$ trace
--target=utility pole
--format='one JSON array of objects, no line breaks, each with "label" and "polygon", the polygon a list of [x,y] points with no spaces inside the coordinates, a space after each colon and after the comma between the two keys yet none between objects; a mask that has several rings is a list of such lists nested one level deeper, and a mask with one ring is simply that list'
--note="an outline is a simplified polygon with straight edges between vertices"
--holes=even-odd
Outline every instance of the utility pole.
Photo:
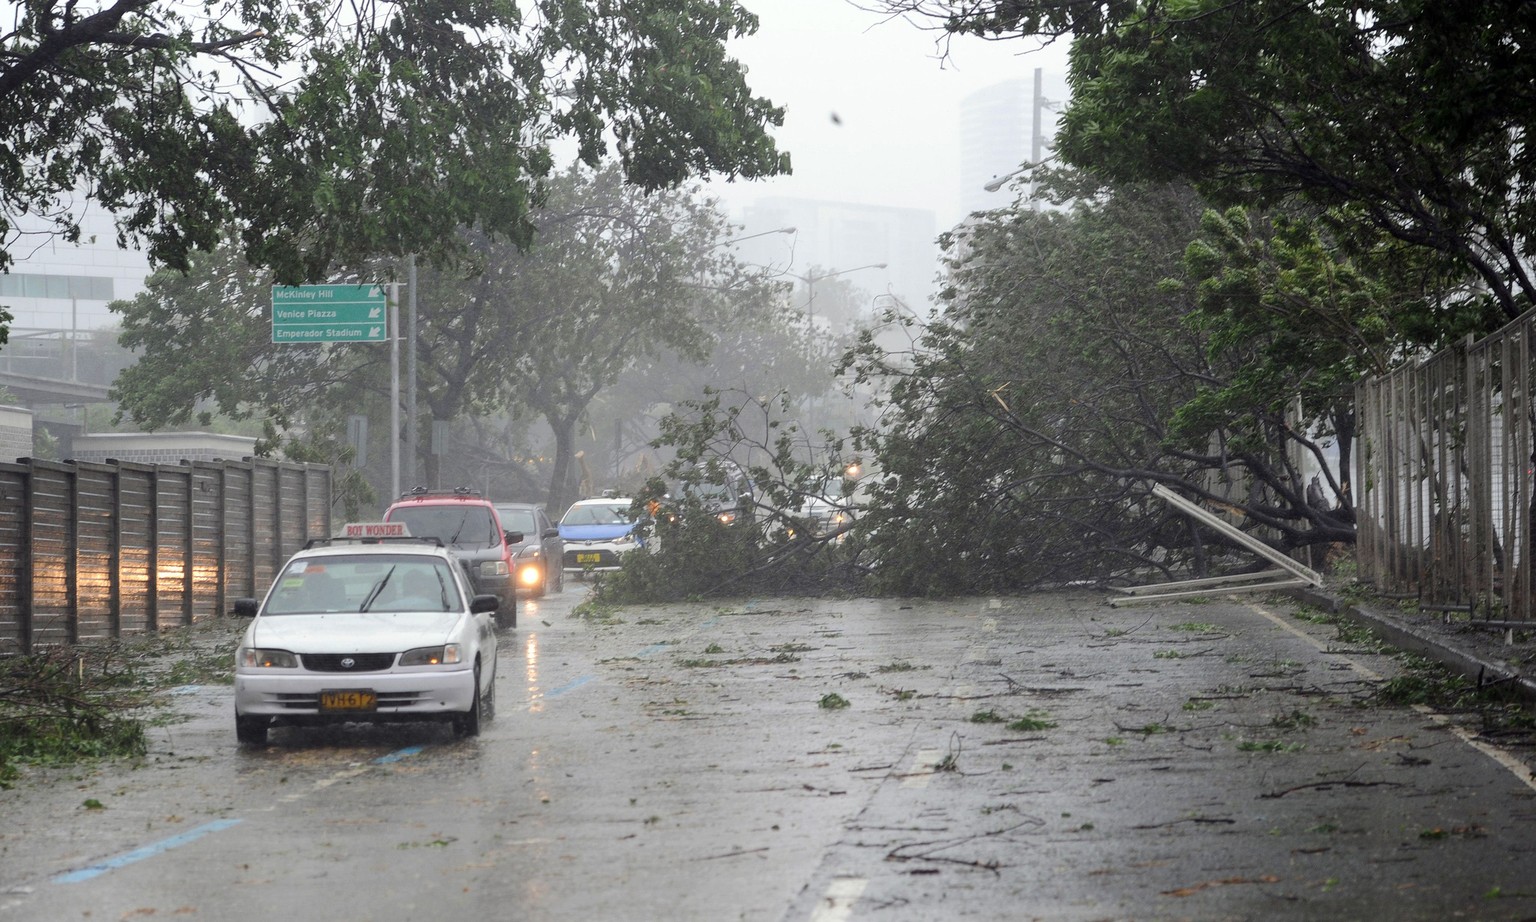
[{"label": "utility pole", "polygon": [[392,501],[401,494],[400,462],[400,358],[398,308],[400,283],[389,283],[387,336],[390,341],[391,403],[391,424],[390,428]]},{"label": "utility pole", "polygon": [[417,404],[417,358],[418,318],[417,275],[415,257],[412,253],[408,259],[407,281],[409,292],[407,316],[407,349],[406,353],[407,401],[406,440],[407,448],[406,481],[413,486],[425,482],[417,477],[419,438]]},{"label": "utility pole", "polygon": [[1043,95],[1043,68],[1036,67],[1034,71],[1034,83],[1032,129],[1032,141],[1030,162],[1038,164],[1041,160],[1043,151],[1043,139],[1042,135],[1043,121],[1042,113],[1048,102]]}]

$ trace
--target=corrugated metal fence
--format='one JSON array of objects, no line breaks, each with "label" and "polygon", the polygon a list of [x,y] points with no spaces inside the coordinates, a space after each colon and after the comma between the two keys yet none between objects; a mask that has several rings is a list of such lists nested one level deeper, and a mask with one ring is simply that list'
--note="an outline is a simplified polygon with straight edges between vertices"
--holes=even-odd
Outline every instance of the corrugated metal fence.
[{"label": "corrugated metal fence", "polygon": [[0,464],[0,655],[145,632],[191,623],[227,612],[233,598],[263,593],[283,561],[310,538],[330,535],[331,475],[328,467],[259,460],[188,462],[178,465],[36,461]]},{"label": "corrugated metal fence", "polygon": [[1490,337],[1439,354],[1420,365],[1362,381],[1356,386],[1360,470],[1357,476],[1358,558],[1361,577],[1387,592],[1417,597],[1425,608],[1470,612],[1473,622],[1510,627],[1536,622],[1532,601],[1533,451],[1533,402],[1536,397],[1536,372],[1532,363],[1536,331],[1535,310]]}]

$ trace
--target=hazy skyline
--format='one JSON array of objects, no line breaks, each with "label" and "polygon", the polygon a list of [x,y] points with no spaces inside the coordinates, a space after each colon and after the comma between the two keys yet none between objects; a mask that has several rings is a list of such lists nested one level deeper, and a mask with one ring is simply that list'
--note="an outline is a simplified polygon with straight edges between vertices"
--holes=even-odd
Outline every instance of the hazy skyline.
[{"label": "hazy skyline", "polygon": [[[757,36],[730,44],[731,53],[746,65],[752,90],[786,108],[785,125],[773,132],[780,149],[790,153],[793,175],[749,182],[710,184],[733,213],[758,198],[774,195],[931,210],[941,231],[961,219],[959,107],[966,95],[1008,79],[1032,79],[1034,68],[1044,68],[1048,83],[1065,81],[1066,44],[1034,52],[1035,44],[1025,40],[986,41],[969,37],[954,38],[948,46],[948,60],[940,60],[942,33],[905,21],[884,19],[839,0],[741,0],[761,20]],[[1012,195],[1006,190],[996,193],[997,205],[1007,204]]]}]

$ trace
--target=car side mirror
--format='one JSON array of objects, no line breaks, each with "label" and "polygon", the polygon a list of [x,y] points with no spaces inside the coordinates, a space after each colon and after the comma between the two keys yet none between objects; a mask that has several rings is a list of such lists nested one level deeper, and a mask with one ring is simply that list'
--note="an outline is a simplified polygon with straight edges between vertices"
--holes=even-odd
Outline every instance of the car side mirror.
[{"label": "car side mirror", "polygon": [[500,601],[496,595],[490,594],[479,594],[472,597],[470,608],[472,614],[495,613],[499,607]]},{"label": "car side mirror", "polygon": [[521,543],[524,539],[524,535],[522,532],[510,531],[504,532],[504,539],[507,544],[516,544]]},{"label": "car side mirror", "polygon": [[560,533],[558,528],[553,527],[546,529],[542,532],[541,537],[546,538],[552,538],[559,537]]},{"label": "car side mirror", "polygon": [[257,613],[259,604],[258,599],[244,597],[233,600],[233,615],[239,617],[254,618]]}]

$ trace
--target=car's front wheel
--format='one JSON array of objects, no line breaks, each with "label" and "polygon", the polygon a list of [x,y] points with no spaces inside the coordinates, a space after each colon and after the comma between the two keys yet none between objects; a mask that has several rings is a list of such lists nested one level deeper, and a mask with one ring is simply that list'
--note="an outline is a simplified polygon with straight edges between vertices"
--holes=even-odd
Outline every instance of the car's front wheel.
[{"label": "car's front wheel", "polygon": [[516,590],[512,589],[500,598],[500,603],[495,614],[495,623],[498,629],[513,629],[517,628]]},{"label": "car's front wheel", "polygon": [[235,721],[237,741],[241,744],[255,746],[264,745],[267,741],[269,725],[269,719],[262,717],[250,717],[236,714]]},{"label": "car's front wheel", "polygon": [[481,668],[477,662],[474,669],[473,679],[474,687],[473,699],[469,708],[464,714],[456,716],[453,721],[455,733],[460,736],[475,737],[480,734],[484,701],[480,690]]}]

